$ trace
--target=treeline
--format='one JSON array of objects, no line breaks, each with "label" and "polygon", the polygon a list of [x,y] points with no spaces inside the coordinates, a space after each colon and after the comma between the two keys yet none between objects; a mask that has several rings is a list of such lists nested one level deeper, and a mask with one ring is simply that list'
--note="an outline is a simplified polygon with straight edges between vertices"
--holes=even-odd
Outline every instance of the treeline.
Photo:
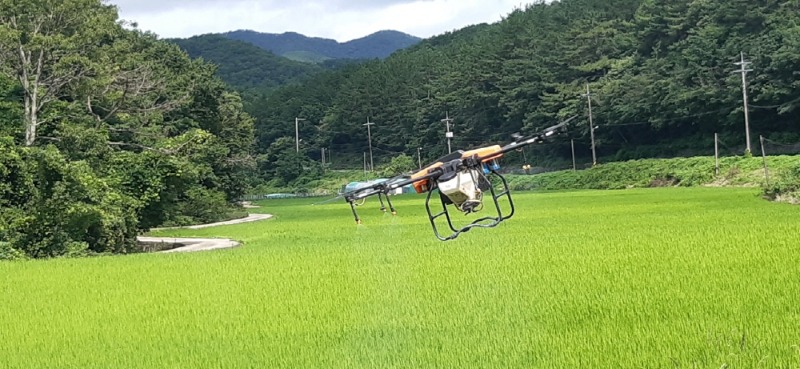
[{"label": "treeline", "polygon": [[243,41],[288,58],[299,57],[298,53],[307,55],[309,58],[294,59],[300,61],[319,62],[325,60],[349,60],[384,59],[397,50],[406,48],[419,42],[420,38],[396,31],[380,31],[361,38],[341,43],[331,39],[311,37],[292,32],[277,34],[264,33],[247,30],[239,30],[221,34],[226,38]]},{"label": "treeline", "polygon": [[[384,60],[320,76],[300,85],[283,88],[266,97],[252,112],[257,119],[257,143],[259,152],[266,153],[283,143],[281,137],[295,138],[294,117],[307,119],[299,126],[304,156],[319,160],[322,148],[332,149],[338,159],[360,164],[368,143],[365,121],[371,118],[375,157],[386,158],[403,153],[416,156],[419,147],[424,161],[447,152],[443,119],[447,113],[455,119],[455,148],[508,141],[514,132],[530,133],[573,115],[587,116],[586,85],[591,89],[599,155],[608,161],[711,153],[713,133],[719,132],[724,141],[744,145],[741,74],[733,73],[742,51],[754,70],[748,74],[752,132],[783,141],[800,141],[800,86],[797,76],[800,65],[800,1],[692,0],[564,0],[548,3],[538,3],[513,11],[499,24],[474,26],[436,37]],[[529,151],[540,160],[562,160],[571,156],[569,140]],[[577,120],[570,130],[585,154],[588,150],[589,123]],[[261,171],[271,177],[269,166]]]},{"label": "treeline", "polygon": [[59,256],[134,252],[137,233],[155,226],[211,221],[221,218],[246,189],[248,176],[256,164],[251,154],[253,139],[253,119],[243,111],[242,100],[214,76],[214,66],[191,59],[178,47],[120,23],[116,9],[99,0],[0,0],[0,258]]}]

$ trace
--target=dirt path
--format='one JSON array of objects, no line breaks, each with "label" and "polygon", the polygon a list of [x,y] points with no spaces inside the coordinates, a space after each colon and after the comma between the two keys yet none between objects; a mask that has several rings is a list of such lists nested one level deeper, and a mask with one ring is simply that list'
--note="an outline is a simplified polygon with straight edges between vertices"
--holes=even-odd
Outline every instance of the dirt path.
[{"label": "dirt path", "polygon": [[[158,245],[160,249],[167,248],[169,250],[158,251],[162,253],[188,252],[207,251],[237,247],[241,244],[237,241],[229,239],[191,238],[159,237],[145,237],[141,236],[136,239],[141,244],[145,244]],[[271,214],[251,214],[247,217],[228,221],[209,224],[181,227],[153,229],[154,231],[158,230],[181,229],[200,229],[219,226],[247,223],[269,219],[273,217]]]}]

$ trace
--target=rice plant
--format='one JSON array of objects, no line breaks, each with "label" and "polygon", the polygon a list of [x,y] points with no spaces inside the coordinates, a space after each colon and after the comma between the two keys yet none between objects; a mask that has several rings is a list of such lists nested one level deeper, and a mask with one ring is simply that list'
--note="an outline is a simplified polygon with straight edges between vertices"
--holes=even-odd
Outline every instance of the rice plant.
[{"label": "rice plant", "polygon": [[312,206],[312,200],[263,201],[261,211],[277,215],[269,221],[201,230],[169,231],[160,235],[236,238],[244,243],[242,248],[194,254],[160,254],[0,263],[0,368],[475,368],[800,368],[800,208],[760,200],[756,189],[667,188],[651,189],[516,194],[518,215],[493,230],[475,230],[451,242],[441,243],[432,236],[420,197],[396,197],[397,217],[364,206],[362,226],[354,226],[347,203]]}]

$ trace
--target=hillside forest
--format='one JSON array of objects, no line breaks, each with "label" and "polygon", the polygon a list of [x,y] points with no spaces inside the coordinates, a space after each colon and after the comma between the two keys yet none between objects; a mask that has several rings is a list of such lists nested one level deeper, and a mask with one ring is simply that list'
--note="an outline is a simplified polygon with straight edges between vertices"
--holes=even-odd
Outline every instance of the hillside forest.
[{"label": "hillside forest", "polygon": [[535,165],[563,167],[571,160],[571,138],[585,164],[591,143],[586,94],[587,84],[592,96],[597,154],[602,162],[640,158],[713,155],[713,135],[718,132],[726,153],[744,154],[745,148],[742,77],[737,71],[742,55],[749,62],[747,78],[752,147],[757,148],[759,134],[777,142],[800,142],[800,78],[800,0],[675,0],[564,0],[549,3],[539,2],[512,11],[498,24],[474,26],[428,39],[385,59],[316,75],[303,83],[286,86],[266,95],[249,109],[256,120],[256,151],[266,158],[259,172],[269,181],[279,175],[274,154],[291,146],[295,138],[294,118],[306,119],[300,125],[302,160],[321,160],[322,148],[328,149],[334,167],[360,168],[368,145],[367,119],[376,124],[371,127],[372,144],[377,163],[386,163],[398,154],[429,161],[446,153],[445,124],[440,121],[448,115],[454,119],[454,148],[466,148],[509,141],[515,132],[531,133],[574,115],[582,117],[571,126],[569,138],[522,153]]},{"label": "hillside forest", "polygon": [[190,58],[176,46],[120,21],[115,8],[99,0],[0,0],[0,259],[47,257],[136,252],[136,235],[150,227],[212,221],[226,216],[243,193],[256,165],[252,155],[253,119],[243,111],[242,99],[214,75],[216,67]]}]

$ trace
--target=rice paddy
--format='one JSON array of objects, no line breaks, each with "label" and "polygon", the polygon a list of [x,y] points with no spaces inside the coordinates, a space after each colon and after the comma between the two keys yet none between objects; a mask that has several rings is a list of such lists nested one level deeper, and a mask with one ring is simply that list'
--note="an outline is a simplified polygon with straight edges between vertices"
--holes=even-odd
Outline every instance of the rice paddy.
[{"label": "rice paddy", "polygon": [[755,189],[666,188],[656,189],[515,194],[518,215],[493,230],[474,230],[447,244],[434,239],[420,197],[396,197],[399,216],[382,215],[374,202],[360,209],[365,225],[356,227],[345,202],[312,206],[313,200],[273,200],[254,210],[277,215],[269,221],[207,229],[169,231],[158,235],[235,238],[244,242],[242,248],[193,254],[160,254],[0,263],[0,368],[614,368],[800,368],[800,207],[761,201]]}]

